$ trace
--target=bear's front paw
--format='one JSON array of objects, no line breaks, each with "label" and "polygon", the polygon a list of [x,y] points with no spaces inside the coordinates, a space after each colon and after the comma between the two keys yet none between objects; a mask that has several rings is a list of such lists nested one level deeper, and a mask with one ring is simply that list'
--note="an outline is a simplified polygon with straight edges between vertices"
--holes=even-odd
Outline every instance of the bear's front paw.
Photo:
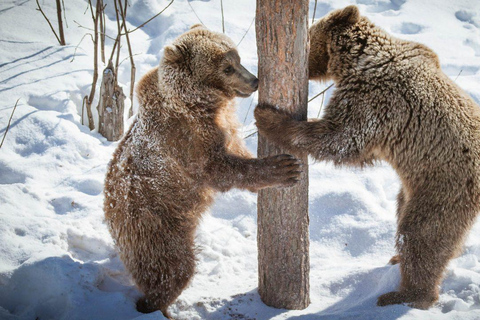
[{"label": "bear's front paw", "polygon": [[301,161],[290,155],[285,154],[269,157],[264,159],[266,163],[266,168],[268,169],[264,171],[265,175],[265,179],[269,185],[274,186],[280,186],[289,187],[295,184],[300,180],[300,176],[302,172],[301,167],[302,166]]},{"label": "bear's front paw", "polygon": [[254,114],[256,121],[256,125],[260,132],[264,134],[273,133],[281,133],[276,130],[281,130],[282,126],[282,122],[286,121],[293,120],[291,116],[285,112],[273,106],[266,104],[259,104],[255,109]]},{"label": "bear's front paw", "polygon": [[414,290],[410,291],[395,291],[384,294],[380,296],[377,301],[377,306],[385,306],[395,304],[402,304],[404,303],[411,307],[425,310],[432,306],[438,298],[438,295],[433,294],[429,294],[421,290]]},{"label": "bear's front paw", "polygon": [[153,308],[150,303],[146,297],[142,297],[137,301],[136,305],[137,311],[147,314],[156,311],[156,308]]}]

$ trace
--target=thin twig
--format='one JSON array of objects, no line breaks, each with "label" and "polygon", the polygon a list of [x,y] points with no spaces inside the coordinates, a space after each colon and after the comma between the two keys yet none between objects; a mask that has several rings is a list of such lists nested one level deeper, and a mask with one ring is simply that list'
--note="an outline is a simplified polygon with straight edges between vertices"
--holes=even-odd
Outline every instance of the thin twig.
[{"label": "thin twig", "polygon": [[198,15],[197,14],[193,7],[190,3],[190,1],[187,1],[188,4],[199,21],[202,25],[205,25]]},{"label": "thin twig", "polygon": [[[115,0],[114,0],[115,10],[117,25],[118,34],[117,37],[118,41],[116,60],[114,70],[114,82],[116,83],[117,81],[119,61],[120,57],[121,41],[121,31],[124,26],[122,23],[122,27],[120,24],[120,19],[119,10],[117,6],[117,1],[117,0]],[[118,1],[121,5],[121,0],[118,0]],[[121,22],[125,23],[125,21]],[[113,54],[112,52],[112,56],[113,58]]]},{"label": "thin twig", "polygon": [[312,24],[314,23],[315,19],[316,10],[317,6],[317,0],[315,0],[314,10],[313,13],[312,20]]},{"label": "thin twig", "polygon": [[[94,63],[93,78],[92,85],[90,93],[86,102],[87,115],[89,120],[89,130],[93,130],[95,127],[93,116],[91,108],[95,94],[97,79],[98,81],[98,37],[99,31],[98,33],[99,18],[101,14],[102,9],[100,4],[101,0],[97,0],[96,13],[95,12],[94,23]],[[90,5],[91,4],[90,0],[89,1]]]},{"label": "thin twig", "polygon": [[48,23],[51,29],[60,45],[62,45],[62,43],[55,30],[47,17],[41,8],[41,7],[38,0],[36,0],[36,2],[38,7],[39,8],[35,10],[42,12],[41,13]]},{"label": "thin twig", "polygon": [[4,141],[10,126],[13,115],[17,107],[18,103],[20,99],[19,97],[16,102],[9,119],[4,135],[2,140],[0,144],[0,149],[2,146]]},{"label": "thin twig", "polygon": [[462,68],[454,80],[456,83],[456,81],[460,75],[463,71],[463,70]]},{"label": "thin twig", "polygon": [[320,116],[320,114],[322,110],[324,104],[325,92],[322,94],[322,98],[319,111],[317,117],[318,119]]},{"label": "thin twig", "polygon": [[68,23],[66,17],[66,12],[64,2],[64,0],[62,0],[62,5],[64,18],[66,27],[68,28]]},{"label": "thin twig", "polygon": [[256,131],[252,133],[243,138],[244,139],[246,139],[252,136],[253,136],[259,132],[257,131]]},{"label": "thin twig", "polygon": [[125,35],[127,33],[131,33],[141,28],[154,19],[164,12],[175,0],[172,0],[165,8],[155,15],[149,19],[139,26],[135,28],[132,30],[128,30],[125,34],[121,34],[121,35]]},{"label": "thin twig", "polygon": [[78,49],[84,38],[88,35],[91,37],[92,42],[94,42],[94,39],[91,33],[87,33],[85,34],[84,34],[77,46],[75,48],[73,56],[71,60],[69,61],[72,62],[73,62],[76,56],[77,49]]},{"label": "thin twig", "polygon": [[316,98],[324,93],[332,87],[334,86],[334,83],[333,83],[330,85],[325,89],[310,99],[309,98],[308,103],[315,99]]},{"label": "thin twig", "polygon": [[106,27],[105,14],[104,10],[106,6],[103,6],[103,0],[102,2],[101,0],[100,5],[102,5],[102,13],[100,16],[99,22],[100,34],[100,41],[101,55],[101,59],[102,63],[105,63],[105,29]]},{"label": "thin twig", "polygon": [[255,92],[253,96],[252,94],[252,96],[249,107],[248,108],[248,109],[243,122],[243,125],[245,125],[247,117],[253,103],[254,99]]},{"label": "thin twig", "polygon": [[[123,60],[120,61],[119,65],[120,67],[122,63],[128,59],[130,59],[130,56],[125,57]],[[143,54],[141,53],[136,53],[138,54],[134,54],[131,56],[137,56]]]},{"label": "thin twig", "polygon": [[125,11],[123,11],[121,0],[119,0],[120,12],[121,12],[123,24],[126,35],[127,45],[129,53],[130,60],[131,66],[131,76],[130,89],[130,93],[131,107],[129,111],[129,116],[130,118],[133,114],[133,96],[134,92],[135,76],[136,68],[134,63],[132,50],[129,38],[129,33],[127,32],[126,21],[126,13],[127,5],[125,5]]},{"label": "thin twig", "polygon": [[88,96],[86,95],[85,95],[82,101],[82,107],[81,111],[82,109],[81,118],[81,124],[84,125],[84,112],[86,101],[88,100]]},{"label": "thin twig", "polygon": [[223,0],[220,0],[221,7],[222,23],[222,32],[225,33],[224,18],[223,2]]},{"label": "thin twig", "polygon": [[93,11],[93,7],[91,1],[92,0],[88,0],[89,5],[91,14],[93,20],[95,20],[95,15]]},{"label": "thin twig", "polygon": [[[76,23],[79,28],[81,28],[85,29],[89,31],[95,31],[94,29],[86,27],[82,25],[75,20],[73,20],[75,24]],[[99,30],[99,34],[101,34],[105,35],[105,37],[110,39],[111,40],[115,40],[117,39],[110,36],[105,33],[103,33],[100,31]]]},{"label": "thin twig", "polygon": [[253,24],[255,20],[255,15],[252,20],[250,25],[242,37],[237,45],[237,47],[238,47],[245,37]]},{"label": "thin twig", "polygon": [[110,56],[109,61],[112,61],[113,59],[113,58],[116,48],[117,45],[120,40],[120,34],[118,34],[116,39],[115,40],[114,45],[112,49],[111,55]]}]

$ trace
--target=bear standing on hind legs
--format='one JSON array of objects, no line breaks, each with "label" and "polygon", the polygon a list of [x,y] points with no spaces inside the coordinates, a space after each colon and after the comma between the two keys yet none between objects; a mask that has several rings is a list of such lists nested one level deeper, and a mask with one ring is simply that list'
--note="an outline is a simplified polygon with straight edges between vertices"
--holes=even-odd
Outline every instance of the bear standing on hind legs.
[{"label": "bear standing on hind legs", "polygon": [[392,37],[360,15],[355,5],[333,12],[317,22],[310,29],[311,49],[309,57],[309,78],[320,81],[334,79],[336,89],[324,111],[324,115],[320,120],[309,122],[295,120],[288,114],[272,106],[259,105],[254,112],[260,133],[293,153],[307,152],[318,160],[329,160],[337,164],[363,166],[379,159],[389,162],[396,171],[403,185],[398,197],[396,248],[399,254],[391,260],[400,262],[401,280],[399,290],[382,295],[377,299],[380,306],[404,303],[423,309],[429,308],[438,298],[438,289],[448,262],[458,253],[480,210],[480,108],[458,86],[441,71],[437,56],[428,48],[421,44]]},{"label": "bear standing on hind legs", "polygon": [[202,214],[212,202],[215,191],[226,191],[235,187],[253,191],[270,186],[290,186],[298,180],[300,172],[298,160],[287,154],[260,159],[253,158],[238,135],[234,104],[235,96],[247,97],[257,89],[258,79],[247,71],[240,63],[240,58],[232,41],[222,34],[216,33],[199,26],[195,26],[166,47],[159,67],[146,74],[139,82],[137,89],[140,106],[137,118],[119,144],[109,165],[106,177],[104,211],[111,234],[120,252],[120,256],[138,287],[146,296],[137,302],[137,310],[144,312],[159,310],[168,317],[167,308],[180,294],[193,276],[195,267],[194,246],[195,229]]}]

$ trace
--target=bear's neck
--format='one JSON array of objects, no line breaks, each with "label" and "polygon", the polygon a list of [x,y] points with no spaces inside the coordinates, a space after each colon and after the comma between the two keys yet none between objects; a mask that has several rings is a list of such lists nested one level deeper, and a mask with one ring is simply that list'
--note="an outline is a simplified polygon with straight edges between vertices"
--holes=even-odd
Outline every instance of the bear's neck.
[{"label": "bear's neck", "polygon": [[214,113],[228,103],[228,99],[223,95],[217,89],[209,87],[202,83],[192,81],[192,77],[179,70],[165,66],[164,67],[160,67],[158,75],[159,79],[159,88],[164,95],[166,100],[171,101],[174,105],[183,106],[184,109],[195,113],[199,112],[202,113]]},{"label": "bear's neck", "polygon": [[140,104],[138,116],[145,121],[163,121],[169,117],[181,117],[194,119],[197,118],[209,117],[213,119],[222,110],[229,107],[235,100],[223,97],[215,90],[193,83],[176,72],[164,72],[161,67],[149,71],[139,82],[137,86],[137,94]]}]

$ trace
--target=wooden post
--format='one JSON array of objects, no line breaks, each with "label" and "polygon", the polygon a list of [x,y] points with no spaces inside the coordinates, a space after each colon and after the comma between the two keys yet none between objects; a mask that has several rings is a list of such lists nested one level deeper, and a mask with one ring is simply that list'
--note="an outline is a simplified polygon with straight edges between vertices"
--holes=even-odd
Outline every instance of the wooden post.
[{"label": "wooden post", "polygon": [[[306,155],[301,157],[304,164],[301,181],[292,188],[285,189],[269,188],[260,191],[258,195],[258,226],[259,294],[264,303],[272,307],[291,309],[305,309],[309,304],[309,267],[308,194],[308,160]],[[308,32],[308,0],[289,1],[275,0],[257,0],[256,15],[256,33],[259,62],[259,103],[266,103],[286,109],[299,119],[305,120],[307,116],[308,78],[308,65],[307,61],[309,49]],[[267,142],[264,137],[259,136],[258,149],[258,158],[287,152]]]}]

